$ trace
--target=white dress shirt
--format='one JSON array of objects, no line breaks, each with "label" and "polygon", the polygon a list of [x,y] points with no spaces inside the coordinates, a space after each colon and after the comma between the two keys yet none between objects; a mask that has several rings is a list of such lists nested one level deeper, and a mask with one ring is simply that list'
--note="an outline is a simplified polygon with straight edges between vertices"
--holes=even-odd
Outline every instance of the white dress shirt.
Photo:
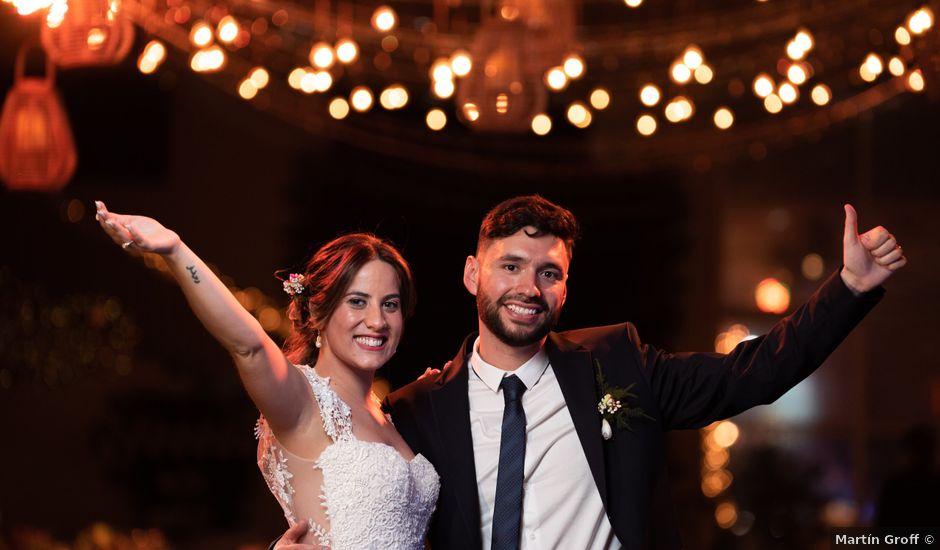
[{"label": "white dress shirt", "polygon": [[609,550],[621,548],[606,513],[562,393],[546,352],[542,349],[514,372],[505,371],[487,363],[479,356],[479,338],[474,344],[470,362],[469,389],[470,419],[481,516],[481,531],[484,550],[491,549],[493,511],[495,498],[504,398],[499,387],[502,377],[515,374],[527,387],[522,399],[526,420],[526,442],[521,540],[520,550],[564,549]]}]

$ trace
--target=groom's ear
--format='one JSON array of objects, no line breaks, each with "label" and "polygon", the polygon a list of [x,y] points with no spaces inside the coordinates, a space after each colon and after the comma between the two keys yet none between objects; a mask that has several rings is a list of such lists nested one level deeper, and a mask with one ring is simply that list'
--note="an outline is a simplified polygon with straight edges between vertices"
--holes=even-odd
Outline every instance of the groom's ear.
[{"label": "groom's ear", "polygon": [[471,255],[467,257],[464,269],[463,281],[465,286],[470,293],[476,296],[478,287],[478,279],[479,263],[477,258]]}]

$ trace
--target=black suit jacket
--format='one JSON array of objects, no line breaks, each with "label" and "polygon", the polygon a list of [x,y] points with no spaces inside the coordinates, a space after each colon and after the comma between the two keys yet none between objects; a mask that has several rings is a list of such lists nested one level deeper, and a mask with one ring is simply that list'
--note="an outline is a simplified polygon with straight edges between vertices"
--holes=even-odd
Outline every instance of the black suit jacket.
[{"label": "black suit jacket", "polygon": [[[681,546],[673,516],[665,464],[663,434],[666,430],[702,427],[759,405],[771,403],[815,370],[884,294],[881,288],[855,298],[837,274],[832,275],[806,304],[775,325],[767,335],[739,344],[730,354],[706,353],[667,353],[641,342],[634,326],[629,323],[549,334],[546,348],[611,525],[625,548],[675,549]],[[441,478],[441,492],[429,532],[430,545],[437,549],[481,549],[480,515],[469,413],[467,361],[476,335],[469,335],[454,359],[451,367],[439,375],[421,379],[391,394],[386,402],[399,432],[416,453],[421,453],[435,466]],[[611,440],[602,439],[597,404],[601,396],[595,382],[593,360],[600,361],[608,386],[626,387],[632,384],[637,397],[629,406],[641,406],[653,419],[633,419],[632,430],[615,431]]]}]

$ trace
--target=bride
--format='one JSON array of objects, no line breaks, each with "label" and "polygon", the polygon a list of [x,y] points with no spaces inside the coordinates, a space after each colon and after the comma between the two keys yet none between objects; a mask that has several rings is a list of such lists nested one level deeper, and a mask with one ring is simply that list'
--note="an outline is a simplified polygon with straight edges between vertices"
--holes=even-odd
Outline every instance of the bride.
[{"label": "bride", "polygon": [[307,533],[297,542],[340,550],[345,548],[424,549],[427,526],[438,495],[440,481],[432,465],[421,455],[415,456],[383,412],[371,389],[375,372],[394,355],[402,333],[404,320],[413,310],[415,297],[410,267],[392,245],[374,236],[360,233],[342,236],[326,244],[308,261],[302,274],[291,274],[283,289],[292,296],[288,312],[293,329],[282,351],[197,255],[182,242],[178,235],[152,218],[112,213],[98,201],[96,218],[106,233],[124,248],[157,253],[163,257],[197,317],[233,358],[244,387],[262,415],[255,430],[259,440],[258,463],[267,484],[282,507],[293,533]]}]

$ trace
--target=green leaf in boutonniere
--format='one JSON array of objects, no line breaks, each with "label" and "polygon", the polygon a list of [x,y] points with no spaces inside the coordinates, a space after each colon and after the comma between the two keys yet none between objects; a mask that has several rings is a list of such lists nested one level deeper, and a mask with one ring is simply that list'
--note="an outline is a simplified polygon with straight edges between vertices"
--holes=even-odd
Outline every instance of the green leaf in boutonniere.
[{"label": "green leaf in boutonniere", "polygon": [[605,440],[611,439],[613,435],[612,424],[619,430],[628,429],[632,432],[631,419],[638,418],[655,419],[646,414],[643,408],[638,406],[634,407],[629,406],[628,400],[637,399],[638,396],[630,391],[636,383],[631,384],[625,388],[607,385],[598,359],[594,359],[598,392],[602,396],[598,404],[598,410],[602,417],[601,432]]}]

